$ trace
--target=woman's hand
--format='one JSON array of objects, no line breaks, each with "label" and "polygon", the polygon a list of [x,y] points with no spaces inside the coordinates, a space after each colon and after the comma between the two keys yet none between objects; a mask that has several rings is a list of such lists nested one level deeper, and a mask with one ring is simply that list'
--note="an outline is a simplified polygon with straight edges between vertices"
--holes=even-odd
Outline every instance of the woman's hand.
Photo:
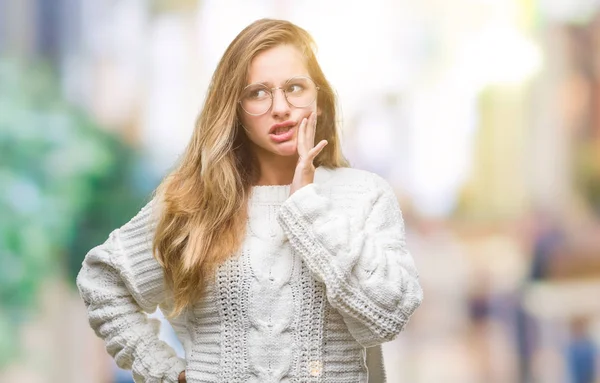
[{"label": "woman's hand", "polygon": [[290,195],[300,188],[314,182],[315,167],[313,161],[316,157],[328,143],[326,140],[322,140],[315,147],[314,142],[317,121],[316,114],[313,112],[308,119],[304,118],[298,130],[297,149],[299,156],[290,190]]},{"label": "woman's hand", "polygon": [[178,379],[178,383],[186,383],[185,371],[183,371],[179,374]]}]

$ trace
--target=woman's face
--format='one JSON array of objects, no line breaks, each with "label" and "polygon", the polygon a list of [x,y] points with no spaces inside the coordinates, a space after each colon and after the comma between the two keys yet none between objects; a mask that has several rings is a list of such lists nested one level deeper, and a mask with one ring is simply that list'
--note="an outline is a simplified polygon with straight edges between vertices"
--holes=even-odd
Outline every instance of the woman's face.
[{"label": "woman's face", "polygon": [[[274,154],[280,156],[297,156],[297,134],[298,128],[304,118],[308,118],[312,112],[317,113],[317,105],[315,84],[311,80],[303,57],[298,49],[291,45],[279,45],[258,54],[251,63],[249,71],[249,80],[241,98],[240,118],[255,152],[259,156]],[[272,103],[269,109],[270,101],[269,92],[272,92]],[[314,102],[309,95],[314,93]],[[298,106],[291,105],[288,101]],[[264,114],[258,114],[265,110]],[[284,91],[287,93],[287,100]]]}]

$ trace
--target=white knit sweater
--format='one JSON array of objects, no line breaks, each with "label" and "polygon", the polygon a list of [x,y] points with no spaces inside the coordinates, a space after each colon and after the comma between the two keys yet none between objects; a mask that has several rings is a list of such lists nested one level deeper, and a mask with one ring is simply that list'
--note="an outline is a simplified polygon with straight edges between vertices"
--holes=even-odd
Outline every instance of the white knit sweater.
[{"label": "white knit sweater", "polygon": [[162,270],[152,255],[151,246],[156,213],[152,201],[127,224],[111,233],[107,241],[87,254],[77,280],[81,295],[87,307],[91,326],[106,343],[107,350],[122,368],[132,369],[136,382],[176,382],[180,372],[185,370],[188,382],[257,383],[308,382],[371,383],[374,376],[383,376],[380,348],[370,348],[393,339],[400,333],[422,300],[422,293],[414,263],[406,248],[403,221],[396,197],[388,183],[374,173],[346,168],[332,170],[318,167],[314,182],[289,195],[289,186],[262,186],[252,188],[247,235],[239,253],[219,268],[214,283],[208,284],[204,298],[171,322],[185,349],[185,360],[178,358],[173,350],[158,338],[158,323],[145,315],[159,307],[168,311],[171,303],[164,286]]}]

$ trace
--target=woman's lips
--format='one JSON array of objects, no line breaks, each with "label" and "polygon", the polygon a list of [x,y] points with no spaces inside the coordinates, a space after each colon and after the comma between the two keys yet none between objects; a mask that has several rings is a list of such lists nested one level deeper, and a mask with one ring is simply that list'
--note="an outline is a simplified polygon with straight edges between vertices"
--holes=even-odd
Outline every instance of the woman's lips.
[{"label": "woman's lips", "polygon": [[287,141],[293,138],[294,134],[294,127],[292,126],[288,128],[287,127],[287,131],[284,131],[278,134],[276,129],[273,133],[270,133],[270,139],[274,141],[279,143],[282,142]]},{"label": "woman's lips", "polygon": [[281,123],[275,124],[269,129],[269,134],[272,140],[276,142],[282,142],[287,141],[293,138],[294,134],[294,127],[296,126],[296,122],[292,121],[293,120],[289,120]]},{"label": "woman's lips", "polygon": [[276,131],[281,128],[287,128],[296,125],[296,122],[292,120],[286,120],[288,121],[280,122],[282,123],[273,124],[269,131],[269,134],[273,133]]}]

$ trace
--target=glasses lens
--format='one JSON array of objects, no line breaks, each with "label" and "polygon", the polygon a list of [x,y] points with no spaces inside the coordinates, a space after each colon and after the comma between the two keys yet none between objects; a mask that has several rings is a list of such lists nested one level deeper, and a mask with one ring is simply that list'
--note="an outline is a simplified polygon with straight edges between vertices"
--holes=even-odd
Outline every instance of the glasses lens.
[{"label": "glasses lens", "polygon": [[269,88],[263,85],[259,84],[251,85],[244,89],[241,99],[241,105],[244,110],[248,113],[257,115],[265,113],[271,106],[272,97],[271,96],[271,92]]},{"label": "glasses lens", "polygon": [[317,94],[317,88],[314,82],[310,78],[304,77],[296,77],[289,80],[284,87],[286,97],[289,103],[294,106],[299,108],[308,106],[315,101]]}]

